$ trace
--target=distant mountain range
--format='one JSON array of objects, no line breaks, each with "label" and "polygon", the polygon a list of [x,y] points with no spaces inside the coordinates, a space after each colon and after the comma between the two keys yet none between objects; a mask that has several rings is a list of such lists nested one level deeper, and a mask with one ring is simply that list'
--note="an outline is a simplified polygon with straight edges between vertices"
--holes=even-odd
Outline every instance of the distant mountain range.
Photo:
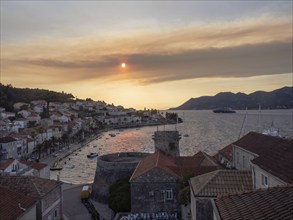
[{"label": "distant mountain range", "polygon": [[270,92],[259,91],[249,94],[240,93],[223,92],[219,93],[214,96],[204,96],[197,98],[192,98],[183,104],[175,108],[171,108],[170,110],[207,110],[226,107],[230,107],[234,109],[258,109],[260,104],[262,109],[293,109],[293,87],[284,87]]}]

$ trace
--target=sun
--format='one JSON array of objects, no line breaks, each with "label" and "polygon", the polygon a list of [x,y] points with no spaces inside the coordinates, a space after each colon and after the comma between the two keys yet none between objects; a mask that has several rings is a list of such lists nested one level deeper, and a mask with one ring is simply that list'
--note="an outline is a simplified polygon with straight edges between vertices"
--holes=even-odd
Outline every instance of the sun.
[{"label": "sun", "polygon": [[126,68],[126,63],[122,62],[124,63],[121,63],[121,68]]}]

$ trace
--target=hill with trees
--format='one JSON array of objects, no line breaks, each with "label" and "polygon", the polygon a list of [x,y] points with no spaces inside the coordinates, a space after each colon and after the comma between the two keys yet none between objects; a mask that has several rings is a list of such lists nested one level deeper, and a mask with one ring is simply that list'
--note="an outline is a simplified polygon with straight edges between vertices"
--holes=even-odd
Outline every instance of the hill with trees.
[{"label": "hill with trees", "polygon": [[262,109],[293,109],[293,87],[284,87],[270,92],[259,91],[249,94],[240,93],[223,92],[219,93],[214,96],[204,96],[197,98],[192,98],[183,104],[175,108],[171,108],[170,110],[207,110],[226,107],[230,107],[234,109],[258,109],[260,104]]},{"label": "hill with trees", "polygon": [[29,103],[34,100],[45,100],[49,103],[50,102],[64,102],[72,100],[74,97],[71,93],[58,92],[42,89],[18,88],[16,88],[9,84],[7,85],[0,84],[0,107],[4,108],[8,111],[13,111],[13,104],[20,102]]}]

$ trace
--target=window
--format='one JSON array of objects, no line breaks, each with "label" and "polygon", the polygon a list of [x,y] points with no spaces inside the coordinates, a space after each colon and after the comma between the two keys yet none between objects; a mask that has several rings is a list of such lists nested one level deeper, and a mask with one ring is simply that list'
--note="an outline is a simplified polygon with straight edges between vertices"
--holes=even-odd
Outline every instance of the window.
[{"label": "window", "polygon": [[149,194],[150,197],[153,197],[154,195],[154,191],[150,191]]},{"label": "window", "polygon": [[262,174],[261,173],[261,177],[262,185],[268,187],[268,177]]},{"label": "window", "polygon": [[242,165],[244,169],[246,166],[246,162],[245,157],[244,155],[242,159],[243,160],[243,164]]},{"label": "window", "polygon": [[169,142],[169,148],[172,150],[174,150],[176,147],[175,143],[171,142],[170,144]]},{"label": "window", "polygon": [[160,192],[160,200],[163,201],[165,200],[165,192],[166,191],[162,190]]},{"label": "window", "polygon": [[54,213],[54,214],[55,219],[58,215],[58,210],[56,209]]},{"label": "window", "polygon": [[170,190],[166,190],[165,193],[165,199],[168,200],[173,200],[173,190],[172,189]]}]

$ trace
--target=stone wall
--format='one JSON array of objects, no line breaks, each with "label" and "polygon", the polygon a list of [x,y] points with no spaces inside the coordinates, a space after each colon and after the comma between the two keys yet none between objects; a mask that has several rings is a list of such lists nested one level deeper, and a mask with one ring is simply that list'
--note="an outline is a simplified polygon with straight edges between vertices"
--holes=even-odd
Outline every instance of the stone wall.
[{"label": "stone wall", "polygon": [[179,156],[180,154],[179,145],[179,141],[181,138],[178,131],[156,131],[153,137],[153,138],[155,142],[155,148],[156,150],[159,149],[168,154],[174,156]]},{"label": "stone wall", "polygon": [[[141,176],[131,181],[131,212],[145,212],[149,213],[160,212],[179,212],[179,205],[177,199],[179,190],[176,177],[170,175],[158,168],[155,168]],[[170,199],[170,193],[173,194]],[[169,192],[169,196],[167,195]]]},{"label": "stone wall", "polygon": [[122,153],[118,153],[105,155],[98,157],[96,170],[94,182],[92,186],[93,191],[91,197],[95,200],[104,203],[108,203],[109,193],[109,187],[115,182],[120,179],[128,178],[129,179],[134,171],[140,160],[150,154],[147,153],[133,152],[124,152]]}]

